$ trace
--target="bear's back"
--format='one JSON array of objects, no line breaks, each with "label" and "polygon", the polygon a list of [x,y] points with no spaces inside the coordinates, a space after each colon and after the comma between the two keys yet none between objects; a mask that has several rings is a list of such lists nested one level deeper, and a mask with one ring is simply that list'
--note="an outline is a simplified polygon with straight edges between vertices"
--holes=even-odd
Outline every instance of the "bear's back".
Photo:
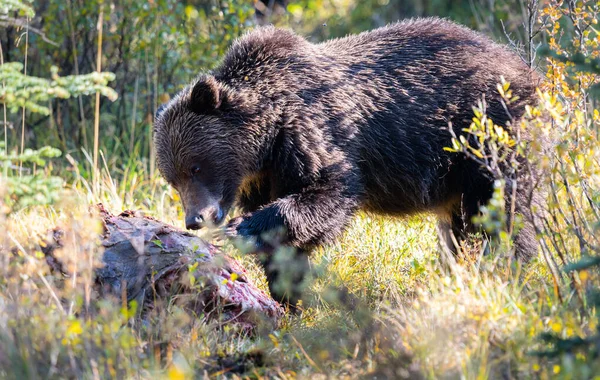
[{"label": "bear's back", "polygon": [[216,76],[228,84],[241,90],[258,89],[265,93],[284,90],[312,96],[327,95],[327,88],[336,88],[337,95],[363,97],[368,105],[374,97],[386,102],[392,101],[404,104],[419,103],[435,95],[441,106],[458,101],[457,107],[467,106],[468,112],[482,94],[494,91],[501,77],[514,84],[513,89],[517,96],[529,100],[534,94],[535,84],[530,70],[515,53],[482,34],[447,20],[436,18],[420,18],[400,22],[358,34],[314,44],[289,30],[269,26],[255,29],[238,40],[229,50],[222,64],[216,71]]},{"label": "bear's back", "polygon": [[[275,103],[290,120],[304,120],[298,125],[304,135],[323,137],[343,151],[349,159],[358,162],[370,194],[404,194],[396,204],[386,204],[386,209],[401,212],[434,202],[440,186],[446,186],[439,178],[448,172],[452,159],[443,149],[450,144],[449,124],[459,134],[471,123],[474,107],[484,96],[487,103],[487,112],[497,124],[504,125],[509,118],[495,88],[503,76],[510,83],[513,93],[521,99],[508,107],[513,117],[518,118],[524,113],[524,104],[534,102],[535,87],[531,72],[515,53],[477,32],[443,19],[427,18],[404,21],[371,31],[314,44],[288,30],[271,27],[259,28],[249,33],[233,45],[215,76],[258,109],[267,109]],[[410,182],[409,178],[420,178],[418,183]]]},{"label": "bear's back", "polygon": [[448,80],[460,80],[462,85],[488,86],[490,80],[499,81],[502,75],[507,81],[518,83],[519,88],[526,85],[524,80],[533,80],[531,71],[517,55],[506,46],[496,43],[485,35],[450,21],[438,18],[420,18],[395,23],[374,30],[327,41],[316,45],[319,53],[357,71],[361,69],[374,71],[380,75],[389,75],[394,78],[403,77],[414,80],[415,84],[429,85],[434,87],[443,80],[445,88],[449,86]]}]

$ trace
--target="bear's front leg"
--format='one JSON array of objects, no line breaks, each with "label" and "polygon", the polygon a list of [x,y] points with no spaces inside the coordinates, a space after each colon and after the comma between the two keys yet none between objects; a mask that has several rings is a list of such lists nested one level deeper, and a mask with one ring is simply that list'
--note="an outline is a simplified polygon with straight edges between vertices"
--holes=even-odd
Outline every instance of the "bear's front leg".
[{"label": "bear's front leg", "polygon": [[[327,180],[326,175],[321,175],[319,180],[293,194],[288,195],[268,204],[254,212],[232,220],[228,226],[228,235],[251,238],[256,245],[256,250],[260,253],[261,261],[265,269],[271,292],[275,299],[289,303],[294,306],[300,298],[302,281],[309,268],[308,253],[312,247],[333,241],[343,232],[358,205],[358,188],[345,178],[337,176],[335,180]],[[274,255],[278,245],[286,246]]]}]

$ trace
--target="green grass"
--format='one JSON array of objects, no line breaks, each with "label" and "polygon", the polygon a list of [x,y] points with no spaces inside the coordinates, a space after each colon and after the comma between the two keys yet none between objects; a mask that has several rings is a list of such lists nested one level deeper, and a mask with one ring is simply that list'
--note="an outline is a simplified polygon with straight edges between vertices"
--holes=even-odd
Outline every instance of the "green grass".
[{"label": "green grass", "polygon": [[[529,353],[543,347],[537,336],[548,330],[564,336],[584,336],[597,328],[589,310],[569,307],[570,302],[559,302],[544,262],[538,260],[520,269],[493,254],[477,260],[463,260],[457,265],[441,266],[438,253],[435,216],[421,215],[400,219],[359,213],[343,237],[333,245],[315,250],[312,261],[315,277],[307,293],[309,300],[301,316],[287,315],[279,329],[250,337],[229,328],[206,323],[167,302],[156,309],[147,324],[142,324],[117,300],[97,298],[91,291],[93,269],[98,263],[100,252],[96,237],[101,227],[97,220],[89,217],[88,206],[102,201],[113,213],[132,207],[183,229],[181,207],[175,193],[159,178],[145,179],[141,163],[132,161],[114,178],[105,169],[99,190],[95,195],[84,178],[76,173],[71,187],[56,206],[32,208],[9,216],[0,237],[3,247],[17,247],[15,253],[1,250],[0,299],[0,372],[2,378],[116,377],[153,378],[180,378],[204,376],[238,376],[292,378],[377,376],[381,378],[413,377],[479,379],[505,377],[519,378],[574,377],[573,363],[537,358]],[[58,253],[72,275],[66,279],[55,278],[49,271],[35,245],[50,227],[59,225],[66,230],[66,247]],[[266,290],[265,276],[253,256],[242,254],[226,241],[223,250],[239,259],[247,269],[251,280]],[[352,300],[343,302],[336,296],[341,289],[353,294]],[[476,256],[479,250],[475,239],[469,251]]]},{"label": "green grass", "polygon": [[[335,377],[376,375],[390,377],[419,374],[428,378],[495,378],[499,376],[528,377],[560,374],[564,363],[538,360],[527,353],[540,345],[536,337],[543,331],[560,331],[565,336],[585,333],[594,327],[592,319],[576,310],[570,310],[558,303],[543,264],[537,261],[519,271],[498,259],[485,259],[477,266],[466,263],[454,267],[451,275],[439,265],[434,217],[426,214],[398,220],[359,213],[341,240],[334,245],[317,250],[311,259],[317,276],[309,292],[313,299],[301,316],[287,316],[279,330],[255,337],[244,336],[235,331],[204,324],[196,317],[168,305],[156,311],[149,325],[139,325],[116,300],[99,300],[89,293],[93,265],[97,263],[99,252],[94,237],[99,230],[98,222],[85,215],[88,204],[102,200],[114,213],[126,208],[142,208],[148,213],[181,227],[181,209],[171,190],[159,179],[142,183],[130,179],[128,186],[119,185],[105,175],[101,195],[91,196],[80,177],[76,192],[54,207],[32,209],[11,215],[2,234],[5,244],[24,248],[14,256],[4,251],[0,292],[0,377],[16,378],[23,376],[37,378],[70,376],[101,377],[169,377],[225,374],[218,367],[229,362],[228,368],[244,365],[243,374],[254,377],[312,377],[319,374]],[[49,273],[39,254],[29,248],[49,227],[60,225],[67,230],[67,245],[61,254],[74,276],[63,283]],[[262,287],[266,286],[263,273],[253,257],[241,255],[229,243],[224,248],[244,263],[251,279]],[[331,290],[344,288],[357,297],[353,303],[336,302]]]}]

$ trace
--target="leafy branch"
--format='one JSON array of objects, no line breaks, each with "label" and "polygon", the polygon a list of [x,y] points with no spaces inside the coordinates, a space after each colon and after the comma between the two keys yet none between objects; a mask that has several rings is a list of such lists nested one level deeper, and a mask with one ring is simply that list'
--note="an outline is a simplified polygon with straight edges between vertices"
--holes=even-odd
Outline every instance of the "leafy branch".
[{"label": "leafy branch", "polygon": [[46,115],[50,114],[50,109],[41,104],[55,98],[67,99],[72,96],[85,95],[90,95],[98,92],[114,101],[118,96],[116,92],[106,85],[116,77],[113,73],[101,73],[95,72],[83,75],[74,75],[62,77],[58,76],[58,68],[53,66],[51,70],[52,78],[48,79],[23,75],[23,64],[18,62],[11,62],[0,66],[0,81],[5,84],[0,90],[0,103],[4,103],[10,110],[14,112],[23,107],[30,111]]}]

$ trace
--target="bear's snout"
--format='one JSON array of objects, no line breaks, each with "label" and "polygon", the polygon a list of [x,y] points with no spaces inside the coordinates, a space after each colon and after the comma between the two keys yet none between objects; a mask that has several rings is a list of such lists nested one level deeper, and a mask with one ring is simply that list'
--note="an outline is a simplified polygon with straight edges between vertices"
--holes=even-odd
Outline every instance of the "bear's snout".
[{"label": "bear's snout", "polygon": [[203,217],[199,215],[192,215],[190,216],[186,216],[185,222],[186,226],[187,229],[192,230],[197,230],[203,227]]},{"label": "bear's snout", "polygon": [[220,224],[223,222],[225,214],[223,210],[219,205],[215,205],[207,208],[198,213],[191,213],[186,215],[185,223],[187,229],[192,230],[197,230],[202,228],[208,225],[213,225],[215,226]]}]

